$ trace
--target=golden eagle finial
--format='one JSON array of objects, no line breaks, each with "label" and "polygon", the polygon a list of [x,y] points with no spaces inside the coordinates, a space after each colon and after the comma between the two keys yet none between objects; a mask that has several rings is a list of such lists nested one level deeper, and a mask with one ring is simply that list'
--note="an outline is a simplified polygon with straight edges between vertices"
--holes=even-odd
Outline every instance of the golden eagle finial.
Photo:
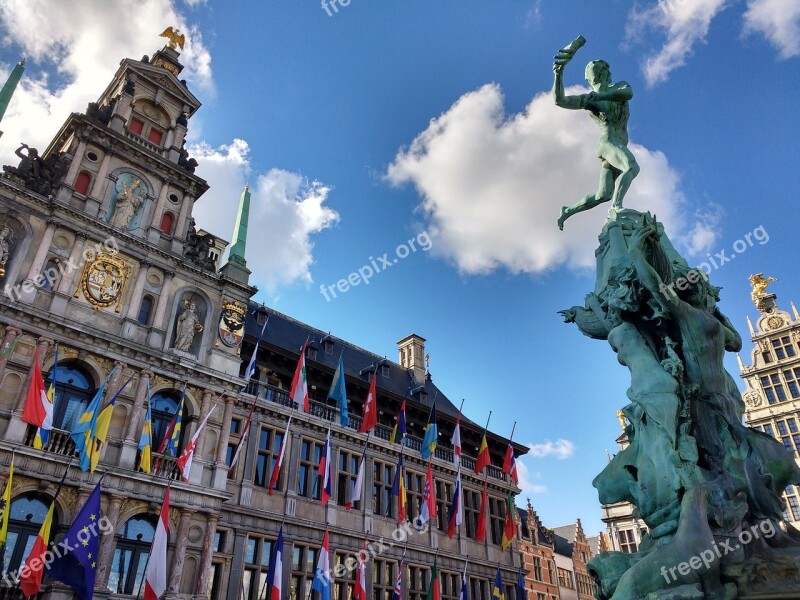
[{"label": "golden eagle finial", "polygon": [[168,26],[158,37],[166,37],[169,41],[168,46],[174,49],[174,48],[178,47],[182,50],[184,49],[185,35],[181,33],[178,29],[174,29],[172,26]]}]

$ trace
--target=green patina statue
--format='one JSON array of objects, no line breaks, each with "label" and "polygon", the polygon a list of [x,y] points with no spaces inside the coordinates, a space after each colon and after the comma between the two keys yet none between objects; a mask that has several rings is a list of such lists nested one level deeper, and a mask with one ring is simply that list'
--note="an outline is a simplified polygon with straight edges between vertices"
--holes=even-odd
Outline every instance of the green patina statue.
[{"label": "green patina statue", "polygon": [[627,147],[628,141],[627,124],[629,117],[628,101],[634,96],[630,85],[625,82],[611,83],[610,65],[604,60],[593,60],[586,66],[585,76],[593,91],[587,94],[565,96],[563,77],[564,68],[572,59],[577,50],[584,45],[585,39],[581,36],[557,53],[553,67],[555,81],[553,91],[556,106],[573,110],[587,110],[600,128],[601,134],[596,151],[602,163],[598,192],[586,196],[571,206],[563,206],[558,222],[559,229],[563,230],[564,222],[572,215],[592,208],[602,203],[612,201],[612,211],[621,209],[624,196],[640,170],[635,158]]},{"label": "green patina statue", "polygon": [[[742,424],[744,405],[736,383],[723,366],[724,353],[740,351],[741,337],[717,305],[720,290],[712,285],[703,271],[691,268],[671,244],[662,227],[652,215],[615,206],[599,236],[596,289],[586,297],[585,304],[561,312],[567,322],[574,322],[586,336],[608,341],[620,363],[630,370],[629,402],[622,410],[627,420],[628,447],[616,455],[594,481],[601,503],[632,502],[649,529],[636,554],[609,552],[594,557],[589,565],[601,600],[728,600],[756,593],[774,594],[770,598],[800,598],[800,537],[780,529],[784,505],[781,494],[788,484],[800,484],[800,469],[780,442]],[[565,211],[567,216],[606,200],[596,196]],[[623,169],[616,169],[615,202],[633,176],[620,185]],[[564,62],[574,54],[575,42],[560,53]],[[613,146],[605,134],[600,145],[601,153]],[[585,109],[591,100],[579,100]]]}]

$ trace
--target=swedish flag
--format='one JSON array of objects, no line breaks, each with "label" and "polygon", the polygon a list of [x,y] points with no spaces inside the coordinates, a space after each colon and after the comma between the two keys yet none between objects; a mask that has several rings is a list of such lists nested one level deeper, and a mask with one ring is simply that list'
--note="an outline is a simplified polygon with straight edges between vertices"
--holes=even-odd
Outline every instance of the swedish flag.
[{"label": "swedish flag", "polygon": [[492,600],[505,600],[505,596],[504,591],[501,571],[499,565],[498,567],[495,580],[492,590]]},{"label": "swedish flag", "polygon": [[184,389],[184,395],[182,395],[178,408],[171,422],[164,440],[162,444],[164,447],[163,454],[174,457],[178,456],[180,444],[180,439],[182,424],[182,416],[184,405],[185,386]]},{"label": "swedish flag", "polygon": [[141,436],[139,441],[138,448],[140,452],[140,467],[143,472],[150,474],[152,467],[151,459],[152,445],[152,419],[150,397],[150,381],[148,377],[147,384],[147,408]]},{"label": "swedish flag", "polygon": [[428,423],[421,446],[421,457],[426,460],[434,454],[438,443],[438,428],[436,415],[435,400],[433,402]]},{"label": "swedish flag", "polygon": [[106,385],[111,376],[116,368],[115,366],[97,391],[94,397],[86,409],[80,416],[74,425],[70,434],[75,444],[80,460],[80,466],[83,472],[89,471],[91,467],[95,435],[100,408]]}]

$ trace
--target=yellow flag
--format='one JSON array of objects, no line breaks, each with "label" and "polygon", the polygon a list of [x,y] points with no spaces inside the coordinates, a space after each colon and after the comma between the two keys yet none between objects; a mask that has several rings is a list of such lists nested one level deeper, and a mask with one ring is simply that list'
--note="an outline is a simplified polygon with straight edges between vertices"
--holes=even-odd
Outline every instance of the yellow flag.
[{"label": "yellow flag", "polygon": [[102,452],[103,447],[106,441],[111,420],[113,413],[114,403],[112,402],[101,412],[97,418],[95,432],[90,454],[90,472],[94,472],[99,462]]},{"label": "yellow flag", "polygon": [[11,493],[13,474],[13,456],[9,469],[9,473],[6,485],[0,504],[0,547],[4,546],[6,542],[10,508],[11,500]]}]

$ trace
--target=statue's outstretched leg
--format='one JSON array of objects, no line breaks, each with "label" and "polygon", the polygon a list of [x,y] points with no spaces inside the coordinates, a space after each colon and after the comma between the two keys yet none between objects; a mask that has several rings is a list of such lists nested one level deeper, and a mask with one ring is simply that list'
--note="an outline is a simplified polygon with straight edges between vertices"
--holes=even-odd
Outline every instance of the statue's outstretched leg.
[{"label": "statue's outstretched leg", "polygon": [[563,230],[564,222],[573,215],[595,207],[596,206],[612,199],[612,194],[614,190],[614,173],[610,167],[604,162],[601,172],[598,190],[595,194],[588,195],[571,206],[563,206],[558,221],[559,230]]}]

